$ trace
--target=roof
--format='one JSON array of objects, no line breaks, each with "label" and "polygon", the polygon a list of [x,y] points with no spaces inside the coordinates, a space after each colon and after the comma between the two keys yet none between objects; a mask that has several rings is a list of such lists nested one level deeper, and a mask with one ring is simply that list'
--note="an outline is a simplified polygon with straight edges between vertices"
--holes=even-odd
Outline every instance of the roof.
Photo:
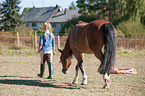
[{"label": "roof", "polygon": [[59,12],[53,16],[53,17],[48,20],[50,22],[67,22],[67,21],[72,19],[73,18],[79,17],[80,15],[79,13],[78,15],[78,10],[74,9],[76,10],[67,10],[66,8],[66,10]]},{"label": "roof", "polygon": [[[25,8],[23,12],[24,12],[25,16],[22,17],[22,19],[26,22],[45,22],[46,21],[54,15],[54,12],[55,14],[58,10],[58,7],[44,7],[42,8]],[[29,11],[26,11],[27,10]]]},{"label": "roof", "polygon": [[21,18],[26,22],[44,22],[48,21],[52,23],[53,21],[53,23],[55,22],[59,23],[57,22],[67,22],[67,21],[72,19],[73,18],[79,17],[81,15],[77,13],[79,12],[78,11],[77,9],[71,10],[66,9],[62,11],[61,9],[60,11],[61,7],[57,6],[55,7],[48,7],[34,8],[36,7],[32,8],[24,8],[23,13],[21,13],[25,15]]}]

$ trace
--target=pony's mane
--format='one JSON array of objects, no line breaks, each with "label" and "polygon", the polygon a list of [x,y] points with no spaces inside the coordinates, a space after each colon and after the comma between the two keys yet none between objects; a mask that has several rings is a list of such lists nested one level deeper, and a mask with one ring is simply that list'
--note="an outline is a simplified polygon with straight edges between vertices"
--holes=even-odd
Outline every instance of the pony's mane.
[{"label": "pony's mane", "polygon": [[65,51],[66,57],[70,57],[71,56],[72,58],[73,53],[71,47],[70,49],[69,40],[70,36],[71,32],[70,32],[66,41],[65,46],[63,51]]},{"label": "pony's mane", "polygon": [[[76,23],[76,26],[84,26],[88,24],[88,23],[83,21],[79,21],[77,25]],[[74,25],[74,27],[75,27],[75,26]]]}]

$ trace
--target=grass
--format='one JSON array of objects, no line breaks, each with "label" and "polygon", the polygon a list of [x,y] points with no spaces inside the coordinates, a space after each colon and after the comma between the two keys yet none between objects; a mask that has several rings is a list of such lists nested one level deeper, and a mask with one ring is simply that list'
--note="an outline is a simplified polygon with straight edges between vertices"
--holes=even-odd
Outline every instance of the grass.
[{"label": "grass", "polygon": [[96,59],[94,55],[85,55],[84,61],[85,69],[86,73],[88,77],[88,84],[86,85],[80,85],[81,81],[81,72],[79,75],[79,84],[74,85],[72,84],[71,83],[74,77],[75,73],[75,66],[77,62],[75,58],[73,59],[73,63],[70,67],[69,69],[69,73],[66,75],[61,72],[61,64],[59,63],[59,59],[60,55],[57,51],[57,53],[53,58],[54,75],[54,79],[50,80],[46,79],[48,75],[47,65],[46,65],[44,77],[43,78],[39,78],[37,77],[37,73],[39,73],[39,63],[40,61],[39,54],[36,54],[34,49],[24,47],[17,50],[18,49],[7,47],[1,46],[0,49],[1,54],[0,55],[0,96],[144,96],[145,94],[145,70],[144,72],[145,66],[144,67],[145,58],[145,51],[141,51],[126,49],[128,50],[122,49],[117,49],[116,62],[115,67],[119,68],[123,67],[127,67],[134,68],[137,70],[137,74],[122,74],[118,75],[114,74],[111,75],[111,83],[110,89],[102,89],[104,82],[101,75],[97,72],[98,66],[99,68],[99,63],[100,63],[98,59]]}]

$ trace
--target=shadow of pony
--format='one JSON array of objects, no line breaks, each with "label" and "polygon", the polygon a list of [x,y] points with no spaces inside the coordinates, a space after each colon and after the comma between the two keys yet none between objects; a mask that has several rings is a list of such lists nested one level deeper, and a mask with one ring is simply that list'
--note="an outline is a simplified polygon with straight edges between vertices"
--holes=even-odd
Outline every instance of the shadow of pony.
[{"label": "shadow of pony", "polygon": [[45,87],[59,88],[68,89],[81,89],[77,86],[76,86],[68,84],[66,85],[67,84],[61,85],[57,85],[53,84],[50,80],[50,83],[46,83],[45,81],[45,83],[40,80],[28,80],[14,79],[1,79],[0,82],[0,84],[4,84],[17,85],[21,85],[32,86]]}]

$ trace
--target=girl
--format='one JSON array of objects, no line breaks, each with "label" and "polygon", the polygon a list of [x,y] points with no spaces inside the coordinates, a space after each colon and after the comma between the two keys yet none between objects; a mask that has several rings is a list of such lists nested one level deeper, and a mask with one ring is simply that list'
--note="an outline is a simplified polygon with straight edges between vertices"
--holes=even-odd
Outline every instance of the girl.
[{"label": "girl", "polygon": [[51,26],[49,22],[44,22],[43,27],[43,28],[45,32],[40,35],[40,39],[39,43],[38,54],[40,51],[40,60],[41,58],[40,63],[40,73],[36,75],[40,76],[38,77],[43,77],[45,66],[45,60],[47,61],[49,72],[49,76],[46,78],[51,79],[53,78],[53,72],[52,57],[54,53],[55,55],[55,40],[54,36],[51,32]]}]

